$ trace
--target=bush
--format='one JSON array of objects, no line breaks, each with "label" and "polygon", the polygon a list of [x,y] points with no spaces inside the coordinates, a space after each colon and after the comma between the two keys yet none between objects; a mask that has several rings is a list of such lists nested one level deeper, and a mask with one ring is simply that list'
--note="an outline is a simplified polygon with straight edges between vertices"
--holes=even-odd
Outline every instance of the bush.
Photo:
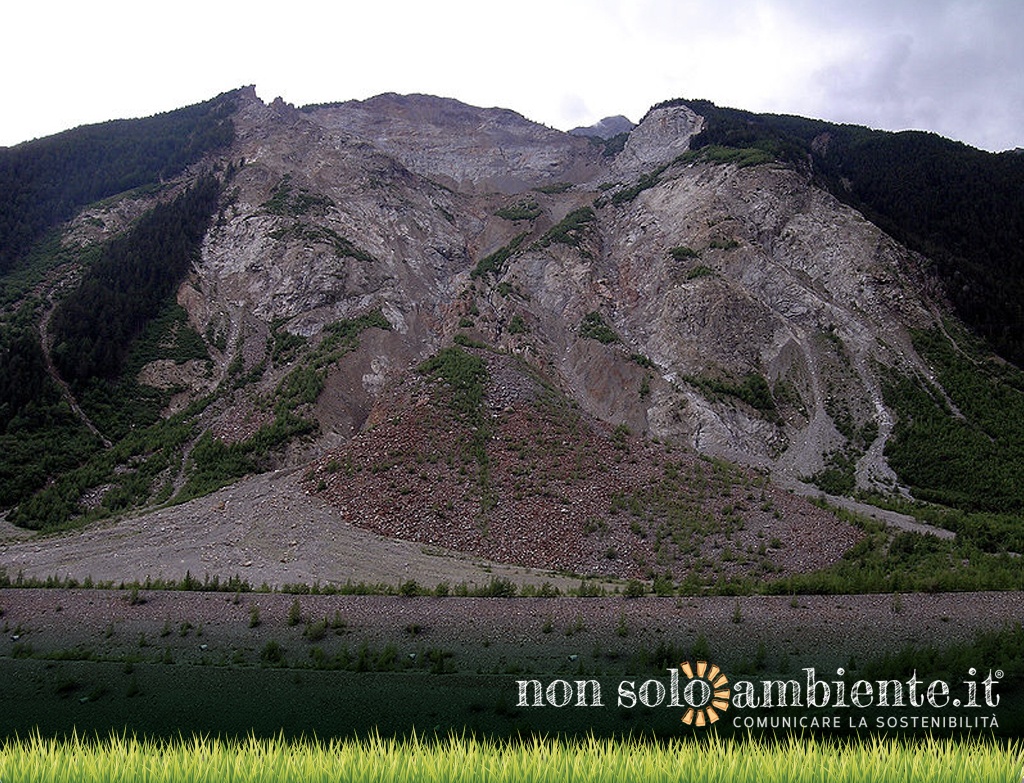
[{"label": "bush", "polygon": [[688,269],[686,276],[688,280],[700,279],[707,277],[712,277],[716,274],[712,268],[705,265],[699,265],[689,270]]},{"label": "bush", "polygon": [[304,630],[303,635],[308,641],[313,642],[322,640],[326,635],[328,627],[328,620],[325,618],[314,623],[307,624]]},{"label": "bush", "polygon": [[583,207],[571,212],[561,221],[546,232],[537,243],[541,247],[548,247],[552,244],[564,244],[578,248],[581,243],[583,231],[586,225],[596,220],[596,215],[591,207]]},{"label": "bush", "polygon": [[692,258],[698,257],[698,252],[687,246],[677,246],[669,250],[669,254],[673,259],[682,261]]},{"label": "bush", "polygon": [[283,666],[285,663],[285,651],[276,640],[270,640],[263,647],[260,654],[260,660],[262,664],[272,666]]},{"label": "bush", "polygon": [[539,216],[542,211],[535,200],[530,199],[517,202],[513,205],[498,209],[494,214],[498,217],[511,221],[532,220]]},{"label": "bush", "polygon": [[579,333],[581,337],[595,340],[603,344],[611,344],[619,341],[619,336],[604,321],[600,313],[593,311],[585,315],[579,327]]},{"label": "bush", "polygon": [[611,201],[612,205],[620,205],[632,202],[640,193],[655,186],[660,182],[660,178],[670,164],[664,164],[651,171],[642,175],[636,184],[618,191],[612,194]]},{"label": "bush", "polygon": [[665,575],[654,579],[653,587],[655,594],[661,597],[666,597],[674,594],[674,585],[670,574]]},{"label": "bush", "polygon": [[516,596],[518,589],[515,583],[506,578],[493,577],[489,583],[475,592],[475,595],[482,597],[492,597],[511,598]]},{"label": "bush", "polygon": [[646,591],[644,584],[638,580],[632,578],[627,584],[623,594],[626,599],[636,599],[644,596]]},{"label": "bush", "polygon": [[292,627],[297,625],[302,622],[302,609],[297,597],[290,606],[287,617],[287,624]]},{"label": "bush", "polygon": [[480,260],[470,274],[473,279],[491,276],[496,278],[500,276],[506,263],[516,251],[529,234],[523,233],[512,239],[509,243],[490,254]]},{"label": "bush", "polygon": [[456,346],[452,346],[441,350],[438,354],[422,363],[418,369],[420,373],[442,381],[450,387],[453,393],[451,405],[459,413],[474,418],[479,415],[479,408],[483,401],[484,387],[488,374],[486,365],[483,360]]},{"label": "bush", "polygon": [[726,395],[736,397],[755,409],[767,414],[772,419],[777,417],[776,405],[769,385],[766,379],[758,373],[749,373],[738,382],[732,379],[727,379],[704,376],[684,376],[684,380],[696,386],[707,394],[714,396]]}]

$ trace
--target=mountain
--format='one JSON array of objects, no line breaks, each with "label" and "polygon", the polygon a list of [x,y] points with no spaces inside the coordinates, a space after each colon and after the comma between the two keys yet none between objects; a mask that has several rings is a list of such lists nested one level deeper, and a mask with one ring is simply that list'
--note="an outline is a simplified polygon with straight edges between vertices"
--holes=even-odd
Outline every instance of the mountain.
[{"label": "mountain", "polygon": [[604,118],[590,126],[578,127],[568,130],[570,134],[607,140],[622,134],[628,134],[636,125],[622,114]]},{"label": "mountain", "polygon": [[[882,540],[801,497],[858,495],[943,525],[980,552],[1021,551],[1019,466],[1024,464],[1024,377],[1017,368],[1021,231],[1014,205],[1020,156],[993,156],[942,140],[720,109],[702,101],[670,101],[655,107],[615,145],[549,129],[512,112],[423,95],[397,95],[297,108],[245,88],[145,121],[98,125],[0,151],[3,242],[0,503],[14,525],[46,530],[200,496],[251,473],[283,466],[303,469],[306,487],[351,522],[390,536],[453,547],[503,561],[638,579],[665,573],[677,582],[779,577],[836,566],[856,542]],[[1007,249],[1003,262],[978,252],[975,243]]]}]

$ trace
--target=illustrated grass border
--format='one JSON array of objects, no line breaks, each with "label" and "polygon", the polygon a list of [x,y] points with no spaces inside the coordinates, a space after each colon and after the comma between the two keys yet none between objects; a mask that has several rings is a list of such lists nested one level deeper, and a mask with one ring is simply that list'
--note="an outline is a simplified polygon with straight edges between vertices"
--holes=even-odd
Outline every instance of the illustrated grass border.
[{"label": "illustrated grass border", "polygon": [[280,781],[465,781],[517,782],[642,780],[648,783],[664,781],[785,783],[789,781],[843,783],[934,780],[1011,781],[1021,776],[1020,741],[1003,744],[976,737],[957,742],[932,738],[915,741],[881,739],[853,742],[792,738],[779,742],[756,739],[725,741],[713,735],[698,739],[678,739],[663,743],[589,738],[570,740],[543,738],[498,742],[455,736],[394,740],[371,735],[363,739],[330,741],[269,739],[230,741],[197,736],[163,742],[116,735],[103,739],[72,737],[55,741],[35,735],[24,740],[8,740],[0,746],[0,778],[7,783],[47,783],[70,780],[86,783],[117,780],[178,781],[223,781],[273,783]]}]

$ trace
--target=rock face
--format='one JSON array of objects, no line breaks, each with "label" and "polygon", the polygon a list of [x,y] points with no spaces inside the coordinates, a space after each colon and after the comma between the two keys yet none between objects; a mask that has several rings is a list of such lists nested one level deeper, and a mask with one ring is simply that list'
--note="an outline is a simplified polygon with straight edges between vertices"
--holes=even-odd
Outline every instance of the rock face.
[{"label": "rock face", "polygon": [[587,141],[531,122],[515,112],[503,109],[477,109],[453,100],[420,95],[406,96],[387,94],[361,102],[350,102],[309,111],[309,119],[328,132],[364,142],[387,154],[413,172],[460,191],[514,193],[534,187],[565,181],[578,181],[599,172],[599,156]]},{"label": "rock face", "polygon": [[813,185],[808,175],[776,163],[741,167],[682,156],[705,120],[684,104],[653,110],[631,132],[623,150],[610,159],[588,140],[533,123],[509,110],[476,108],[445,98],[393,95],[298,110],[279,101],[265,106],[251,90],[242,92],[235,120],[237,140],[221,161],[237,164],[220,217],[206,238],[201,260],[178,296],[199,334],[225,336],[214,349],[218,371],[194,385],[197,397],[240,365],[253,381],[207,411],[208,418],[234,422],[258,419],[259,397],[274,389],[292,368],[288,354],[274,349],[290,340],[308,354],[324,339],[328,325],[379,310],[392,329],[370,330],[356,349],[332,364],[314,410],[321,434],[289,457],[298,462],[346,442],[372,421],[383,394],[457,335],[520,358],[598,421],[761,469],[783,483],[797,483],[823,469],[835,454],[855,461],[858,487],[893,489],[896,480],[882,453],[893,424],[880,392],[887,372],[921,370],[908,330],[935,323],[934,305],[925,299],[921,260],[852,210]]},{"label": "rock face", "polygon": [[704,119],[685,105],[653,109],[630,134],[622,154],[616,160],[616,170],[622,172],[642,173],[644,167],[652,168],[658,164],[668,162],[689,149],[689,140],[704,128]]}]

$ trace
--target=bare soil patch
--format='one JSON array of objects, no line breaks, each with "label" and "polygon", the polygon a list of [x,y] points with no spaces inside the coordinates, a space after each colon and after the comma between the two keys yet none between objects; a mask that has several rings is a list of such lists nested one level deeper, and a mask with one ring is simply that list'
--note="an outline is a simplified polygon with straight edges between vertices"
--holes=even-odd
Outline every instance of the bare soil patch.
[{"label": "bare soil patch", "polygon": [[144,514],[102,523],[69,533],[24,539],[24,531],[0,529],[0,565],[13,580],[19,572],[29,579],[53,577],[116,583],[163,579],[181,581],[187,573],[198,579],[239,577],[257,588],[261,585],[361,583],[397,585],[411,579],[431,589],[441,582],[483,586],[495,578],[507,578],[521,585],[549,583],[564,590],[580,581],[564,575],[495,563],[446,548],[388,538],[349,523],[339,510],[303,491],[295,471],[281,471],[248,478],[201,499]]}]

